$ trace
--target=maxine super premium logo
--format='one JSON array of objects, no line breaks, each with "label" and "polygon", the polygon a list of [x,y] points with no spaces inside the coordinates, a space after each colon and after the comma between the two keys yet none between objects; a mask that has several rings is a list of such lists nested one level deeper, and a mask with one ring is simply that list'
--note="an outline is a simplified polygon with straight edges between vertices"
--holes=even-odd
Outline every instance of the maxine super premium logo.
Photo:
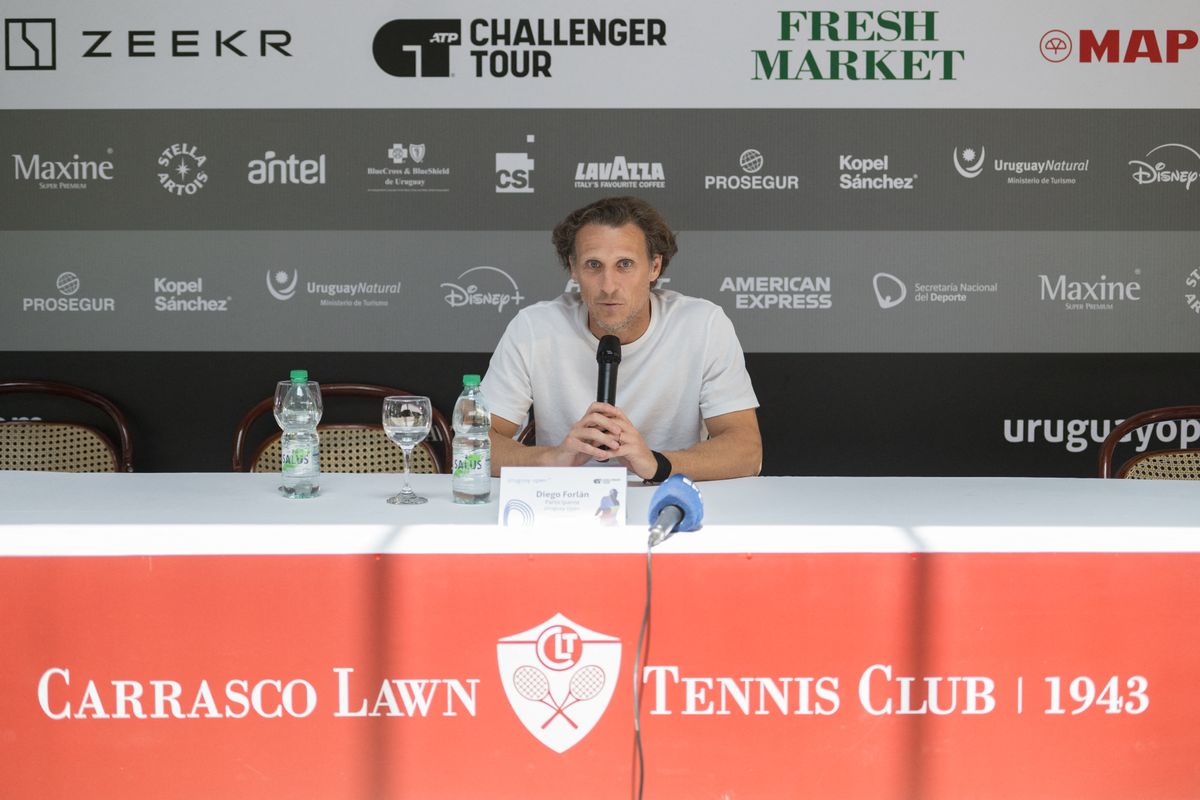
[{"label": "maxine super premium logo", "polygon": [[662,19],[636,18],[477,18],[465,23],[460,19],[398,19],[387,22],[377,31],[372,44],[373,57],[381,70],[396,77],[452,77],[452,52],[464,44],[464,32],[475,77],[509,78],[552,78],[552,48],[665,46],[666,24]]},{"label": "maxine super premium logo", "polygon": [[[115,172],[112,160],[82,158],[78,153],[72,154],[69,160],[59,160],[41,153],[19,154],[13,153],[14,181],[35,184],[39,190],[84,190],[97,183],[106,183],[113,180]],[[112,156],[113,148],[107,148],[106,154]]]},{"label": "maxine super premium logo", "polygon": [[752,80],[877,80],[898,81],[955,80],[955,67],[965,60],[965,51],[938,47],[938,11],[835,11],[777,11],[778,42],[807,42],[810,46],[803,50],[791,47],[751,50],[754,62]]}]

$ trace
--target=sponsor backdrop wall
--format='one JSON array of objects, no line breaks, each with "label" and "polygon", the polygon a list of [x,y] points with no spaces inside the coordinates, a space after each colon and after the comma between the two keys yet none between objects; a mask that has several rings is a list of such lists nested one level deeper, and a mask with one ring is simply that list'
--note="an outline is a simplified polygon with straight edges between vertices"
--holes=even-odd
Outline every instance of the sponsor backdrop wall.
[{"label": "sponsor backdrop wall", "polygon": [[[1200,90],[1200,21],[1191,2],[950,4],[817,4],[786,11],[762,2],[700,8],[683,2],[589,4],[358,3],[333,15],[326,3],[211,3],[199,8],[131,0],[88,9],[68,2],[5,0],[0,133],[0,379],[41,378],[79,383],[112,397],[132,418],[138,470],[224,470],[237,419],[293,367],[307,367],[316,380],[386,383],[429,395],[448,413],[463,372],[482,372],[502,330],[521,307],[571,289],[550,248],[548,230],[568,211],[603,195],[637,193],[658,206],[680,233],[681,253],[666,273],[667,287],[717,302],[736,324],[761,401],[766,473],[1093,475],[1097,443],[1116,421],[1146,407],[1197,401],[1200,366]],[[1129,450],[1200,441],[1200,426],[1161,425]],[[54,416],[53,402],[6,398],[0,418]]]}]

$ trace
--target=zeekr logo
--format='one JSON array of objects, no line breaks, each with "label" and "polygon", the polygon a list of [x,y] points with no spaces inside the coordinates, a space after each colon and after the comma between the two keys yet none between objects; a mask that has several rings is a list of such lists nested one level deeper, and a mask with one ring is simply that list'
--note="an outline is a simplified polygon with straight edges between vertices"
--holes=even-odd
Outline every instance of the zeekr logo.
[{"label": "zeekr logo", "polygon": [[602,717],[612,697],[620,671],[621,643],[619,639],[583,627],[559,613],[541,624],[523,632],[499,639],[497,646],[498,668],[505,693],[519,720],[538,741],[559,754],[580,743]]},{"label": "zeekr logo", "polygon": [[373,41],[373,56],[380,69],[394,77],[450,77],[450,47],[460,44],[462,22],[457,19],[407,19],[403,20],[393,20],[383,25],[376,34]]},{"label": "zeekr logo", "polygon": [[56,20],[52,18],[39,18],[37,19],[5,19],[5,70],[56,70]]}]

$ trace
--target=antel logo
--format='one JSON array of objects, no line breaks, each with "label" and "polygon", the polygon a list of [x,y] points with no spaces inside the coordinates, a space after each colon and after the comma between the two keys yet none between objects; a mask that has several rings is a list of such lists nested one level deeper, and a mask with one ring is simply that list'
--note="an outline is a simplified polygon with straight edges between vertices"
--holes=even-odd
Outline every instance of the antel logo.
[{"label": "antel logo", "polygon": [[[497,152],[496,157],[496,193],[532,193],[536,190],[532,185],[532,172],[536,163],[528,152],[516,153],[509,152],[503,153]],[[534,134],[527,134],[525,143],[530,144],[536,143]]]},{"label": "antel logo", "polygon": [[504,691],[519,720],[538,741],[557,753],[562,753],[579,743],[599,721],[610,703],[620,671],[622,645],[619,639],[583,627],[559,613],[541,624],[520,633],[502,638],[497,643],[497,663]]},{"label": "antel logo", "polygon": [[[1200,42],[1200,33],[1192,29],[1170,29],[1160,32],[1150,29],[1133,29],[1127,32],[1117,29],[1111,29],[1100,32],[1088,29],[1078,31],[1078,61],[1082,63],[1100,62],[1115,63],[1134,63],[1140,61],[1155,63],[1179,63],[1181,51],[1195,49]],[[1053,29],[1043,34],[1040,44],[1041,55],[1048,61],[1055,63],[1066,61],[1074,51],[1072,37],[1060,29]]]},{"label": "antel logo", "polygon": [[247,180],[251,185],[295,184],[312,185],[326,183],[326,154],[321,154],[315,159],[300,159],[293,153],[284,158],[272,150],[268,150],[261,159],[255,159],[248,162]]},{"label": "antel logo", "polygon": [[985,148],[981,146],[977,154],[973,147],[964,147],[960,156],[959,148],[954,149],[954,164],[956,169],[961,176],[967,178],[976,178],[982,173],[986,163]]},{"label": "antel logo", "polygon": [[266,282],[269,292],[276,300],[285,301],[289,300],[295,295],[298,283],[298,270],[293,270],[289,279],[288,273],[283,270],[273,272],[269,270],[266,274]]},{"label": "antel logo", "polygon": [[462,24],[459,19],[407,19],[390,21],[382,26],[375,35],[372,46],[374,59],[379,67],[388,74],[397,77],[450,77],[450,47],[460,44]]},{"label": "antel logo", "polygon": [[5,19],[5,70],[56,70],[56,20],[52,18],[37,18],[21,19]]},{"label": "antel logo", "polygon": [[1052,29],[1042,36],[1039,47],[1043,58],[1052,63],[1058,63],[1067,59],[1073,50],[1073,40],[1065,31],[1058,29]]}]

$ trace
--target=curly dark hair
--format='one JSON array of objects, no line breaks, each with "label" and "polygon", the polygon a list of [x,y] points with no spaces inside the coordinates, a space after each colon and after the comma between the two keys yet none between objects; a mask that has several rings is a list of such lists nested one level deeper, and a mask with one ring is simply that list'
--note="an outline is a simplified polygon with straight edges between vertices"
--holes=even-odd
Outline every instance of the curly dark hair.
[{"label": "curly dark hair", "polygon": [[627,196],[604,198],[572,212],[554,228],[551,238],[562,266],[568,269],[575,249],[575,242],[578,231],[586,225],[597,224],[612,227],[620,227],[631,223],[638,226],[644,234],[650,261],[656,255],[661,256],[661,271],[665,271],[670,260],[678,251],[675,236],[659,212],[643,199]]}]

